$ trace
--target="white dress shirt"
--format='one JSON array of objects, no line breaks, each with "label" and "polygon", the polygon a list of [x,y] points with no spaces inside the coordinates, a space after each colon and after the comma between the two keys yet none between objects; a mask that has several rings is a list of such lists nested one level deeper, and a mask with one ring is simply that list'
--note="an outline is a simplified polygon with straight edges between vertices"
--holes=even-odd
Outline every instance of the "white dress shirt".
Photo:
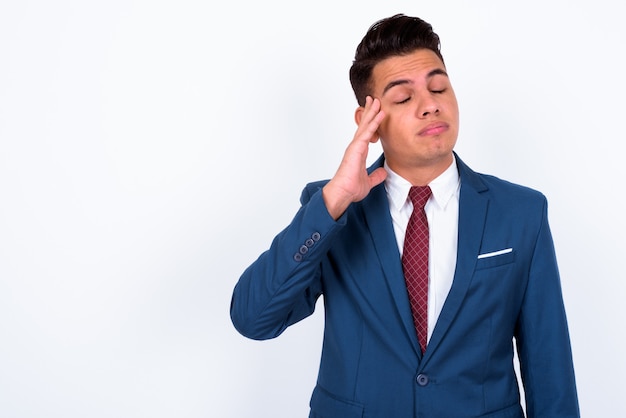
[{"label": "white dress shirt", "polygon": [[[452,285],[455,269],[457,254],[460,181],[455,158],[449,168],[429,184],[432,194],[425,206],[429,227],[429,276],[428,299],[428,340],[430,338],[439,315]],[[406,228],[414,207],[407,195],[412,184],[391,170],[385,161],[384,167],[388,174],[385,183],[394,230],[399,250],[402,256]]]}]

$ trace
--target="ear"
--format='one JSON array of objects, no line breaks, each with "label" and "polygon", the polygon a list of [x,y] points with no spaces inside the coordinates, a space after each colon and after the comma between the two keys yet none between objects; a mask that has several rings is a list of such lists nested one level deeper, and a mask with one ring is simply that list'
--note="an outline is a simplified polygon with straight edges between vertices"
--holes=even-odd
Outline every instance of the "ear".
[{"label": "ear", "polygon": [[357,108],[355,112],[355,121],[357,125],[359,125],[365,108],[361,106]]}]

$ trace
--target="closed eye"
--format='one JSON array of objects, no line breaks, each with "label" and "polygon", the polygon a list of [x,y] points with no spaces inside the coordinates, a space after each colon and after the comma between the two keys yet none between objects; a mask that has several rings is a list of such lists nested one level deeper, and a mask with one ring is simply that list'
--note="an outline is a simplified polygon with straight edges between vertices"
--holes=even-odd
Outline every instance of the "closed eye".
[{"label": "closed eye", "polygon": [[408,102],[411,98],[410,96],[405,99],[397,102],[395,103],[397,104],[403,104]]}]

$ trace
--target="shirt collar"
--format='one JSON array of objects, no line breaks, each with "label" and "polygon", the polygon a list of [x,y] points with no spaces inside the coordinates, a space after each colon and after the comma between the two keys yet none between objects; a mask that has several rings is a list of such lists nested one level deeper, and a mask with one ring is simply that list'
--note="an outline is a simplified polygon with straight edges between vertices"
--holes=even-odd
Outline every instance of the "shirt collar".
[{"label": "shirt collar", "polygon": [[[429,183],[432,193],[431,201],[434,201],[440,208],[444,209],[453,196],[458,193],[460,182],[459,174],[456,163],[456,159],[453,154],[453,160],[450,166],[439,176]],[[390,169],[385,159],[384,167],[388,174],[385,182],[385,186],[391,206],[395,210],[399,210],[408,200],[408,194],[411,187],[411,183]]]}]

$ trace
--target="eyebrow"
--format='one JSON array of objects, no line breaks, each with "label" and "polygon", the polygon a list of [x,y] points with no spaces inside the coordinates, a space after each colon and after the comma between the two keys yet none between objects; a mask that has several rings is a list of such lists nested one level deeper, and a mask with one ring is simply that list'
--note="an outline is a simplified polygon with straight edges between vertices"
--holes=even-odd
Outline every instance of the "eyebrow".
[{"label": "eyebrow", "polygon": [[[412,84],[412,81],[407,79],[398,79],[400,80],[395,80],[388,83],[385,87],[383,91],[382,96],[384,96],[387,91],[396,86],[401,85],[408,84]],[[446,71],[440,68],[438,68],[429,72],[426,76],[427,79],[433,77],[437,75],[443,75],[449,77]]]}]

